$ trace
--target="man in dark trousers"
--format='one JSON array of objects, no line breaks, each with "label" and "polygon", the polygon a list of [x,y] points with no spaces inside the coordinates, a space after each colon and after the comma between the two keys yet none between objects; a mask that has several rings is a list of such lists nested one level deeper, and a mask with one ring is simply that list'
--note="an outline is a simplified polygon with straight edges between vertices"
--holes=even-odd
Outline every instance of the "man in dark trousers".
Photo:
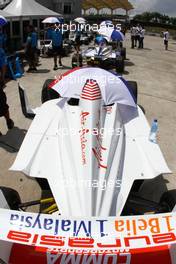
[{"label": "man in dark trousers", "polygon": [[131,48],[134,49],[135,45],[136,29],[135,25],[134,27],[133,25],[130,30],[131,36]]},{"label": "man in dark trousers", "polygon": [[141,25],[140,29],[140,33],[138,34],[140,34],[139,43],[139,48],[143,49],[144,47],[144,38],[145,34],[145,30]]},{"label": "man in dark trousers", "polygon": [[164,42],[165,50],[168,50],[169,34],[169,33],[167,29],[165,30],[167,31],[163,32],[164,38]]},{"label": "man in dark trousers", "polygon": [[33,26],[31,25],[29,25],[28,28],[28,35],[26,43],[26,52],[25,50],[26,57],[28,61],[29,65],[29,69],[26,71],[29,72],[37,71],[36,64],[37,66],[37,47],[38,37],[36,32],[35,31]]},{"label": "man in dark trousers", "polygon": [[0,28],[0,70],[1,74],[0,81],[0,86],[4,87],[5,83],[5,77],[7,65],[7,60],[5,51],[6,45],[6,41],[7,37],[6,36],[3,32],[3,30],[1,26]]},{"label": "man in dark trousers", "polygon": [[58,68],[57,59],[59,56],[59,66],[62,67],[62,62],[61,60],[62,56],[63,44],[63,40],[61,28],[59,23],[56,23],[54,26],[54,27],[51,34],[52,43],[52,47],[54,59],[54,66],[53,70],[57,70]]},{"label": "man in dark trousers", "polygon": [[[3,88],[1,84],[0,86],[0,117],[4,117],[6,121],[6,124],[8,129],[12,129],[14,127],[14,123],[12,119],[10,118],[9,107],[7,103],[7,100],[5,92],[4,93]],[[1,131],[0,133],[0,137],[2,135]]]}]

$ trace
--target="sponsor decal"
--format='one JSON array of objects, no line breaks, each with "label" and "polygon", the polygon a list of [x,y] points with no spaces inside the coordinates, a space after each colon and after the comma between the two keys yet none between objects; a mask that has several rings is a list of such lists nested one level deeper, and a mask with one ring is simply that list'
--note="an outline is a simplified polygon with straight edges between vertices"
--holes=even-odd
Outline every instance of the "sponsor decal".
[{"label": "sponsor decal", "polygon": [[[94,130],[94,134],[96,138],[96,143],[95,147],[92,148],[93,153],[96,159],[97,159],[99,169],[100,168],[107,169],[107,165],[105,163],[104,165],[103,152],[105,152],[107,149],[106,148],[102,146],[102,143],[103,135],[101,130],[100,121],[98,121],[96,125],[96,128]],[[99,118],[98,120],[100,120],[100,110],[99,113]]]},{"label": "sponsor decal", "polygon": [[93,101],[96,100],[103,98],[101,96],[101,92],[96,80],[87,80],[87,81],[83,89],[81,96],[82,99]]},{"label": "sponsor decal", "polygon": [[[49,260],[41,263],[50,263],[55,258],[55,263],[68,263],[64,261],[64,257],[66,261],[70,259],[70,263],[97,263],[114,263],[131,263],[137,264],[154,263],[154,260],[161,261],[164,259],[165,263],[171,263],[169,245],[176,244],[176,228],[175,230],[176,217],[176,213],[153,215],[118,217],[111,217],[104,219],[100,219],[95,217],[88,219],[63,219],[59,216],[53,215],[46,215],[22,212],[0,209],[1,216],[0,221],[2,227],[0,235],[0,239],[12,243],[20,248],[20,255],[25,254],[22,248],[31,249],[38,254]],[[145,254],[147,258],[146,262],[141,259]],[[78,257],[74,259],[73,255]],[[108,256],[117,256],[111,258]],[[84,260],[86,262],[82,262],[84,256]],[[79,260],[79,255],[82,256]],[[30,254],[33,256],[36,254]]]},{"label": "sponsor decal", "polygon": [[64,220],[59,217],[31,214],[30,215],[23,213],[15,212],[10,215],[9,228],[7,228],[7,235],[6,240],[14,242],[19,242],[31,245],[52,247],[60,249],[68,248],[79,249],[107,250],[112,249],[121,250],[157,246],[162,246],[162,245],[176,242],[175,215],[167,214],[152,216],[126,217],[119,217],[103,219],[98,219],[94,218],[91,220]]},{"label": "sponsor decal", "polygon": [[89,134],[89,129],[87,128],[85,128],[86,120],[87,122],[87,117],[88,117],[90,113],[88,112],[82,112],[81,115],[81,130],[79,131],[80,135],[81,146],[82,156],[82,164],[85,165],[86,165],[87,161],[86,160],[86,146],[87,140],[86,136],[88,132]]}]

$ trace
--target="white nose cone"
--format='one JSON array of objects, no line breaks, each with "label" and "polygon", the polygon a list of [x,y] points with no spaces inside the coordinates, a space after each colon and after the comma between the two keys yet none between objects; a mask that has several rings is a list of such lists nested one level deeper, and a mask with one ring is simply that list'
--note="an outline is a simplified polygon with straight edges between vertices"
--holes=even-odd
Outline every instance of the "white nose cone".
[{"label": "white nose cone", "polygon": [[81,128],[80,135],[82,155],[82,159],[83,175],[82,173],[83,180],[87,186],[84,190],[84,194],[87,198],[87,203],[85,204],[87,213],[89,216],[93,215],[94,207],[96,198],[95,193],[93,186],[94,181],[98,181],[98,173],[102,157],[101,148],[101,138],[99,134],[101,118],[100,119],[101,113],[102,102],[101,97],[102,99],[100,88],[95,80],[87,80],[82,92],[81,96],[80,105],[81,114],[80,118]]}]

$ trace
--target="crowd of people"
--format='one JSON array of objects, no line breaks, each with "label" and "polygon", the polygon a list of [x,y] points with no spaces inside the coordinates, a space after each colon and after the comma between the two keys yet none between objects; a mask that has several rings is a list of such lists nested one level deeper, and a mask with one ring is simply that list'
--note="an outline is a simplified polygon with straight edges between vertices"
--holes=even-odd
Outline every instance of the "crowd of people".
[{"label": "crowd of people", "polygon": [[[143,49],[144,47],[145,28],[142,26],[138,24],[139,25],[134,25],[130,28],[131,40],[131,48],[134,49],[134,48]],[[162,34],[164,42],[164,46],[165,50],[168,50],[168,46],[169,40],[170,35],[168,29],[165,30],[167,31],[162,32]]]},{"label": "crowd of people", "polygon": [[144,27],[140,26],[142,25],[138,25],[136,26],[132,26],[130,30],[131,36],[131,48],[133,49],[137,47],[137,48],[142,49],[144,48],[144,41],[145,31]]},{"label": "crowd of people", "polygon": [[[4,28],[0,27],[0,71],[1,75],[0,82],[0,117],[4,117],[6,121],[6,124],[8,129],[12,129],[14,127],[14,123],[13,121],[10,117],[9,106],[7,103],[7,98],[5,93],[3,89],[5,84],[6,64],[7,66],[6,52],[5,54],[6,42],[7,38],[5,32],[4,34],[3,29]],[[0,135],[2,135],[1,131],[0,130]]]}]

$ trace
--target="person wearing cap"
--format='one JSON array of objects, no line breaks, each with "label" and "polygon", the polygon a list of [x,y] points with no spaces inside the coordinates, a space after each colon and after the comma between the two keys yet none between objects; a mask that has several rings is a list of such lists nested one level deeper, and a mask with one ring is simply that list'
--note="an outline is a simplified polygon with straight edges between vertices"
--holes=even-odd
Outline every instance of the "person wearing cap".
[{"label": "person wearing cap", "polygon": [[62,60],[63,46],[63,38],[61,28],[59,23],[56,23],[54,26],[54,27],[51,33],[52,45],[53,54],[54,58],[54,65],[53,70],[57,70],[58,68],[57,60],[59,56],[59,66],[62,67],[63,65],[62,66],[62,62],[61,58]]}]

